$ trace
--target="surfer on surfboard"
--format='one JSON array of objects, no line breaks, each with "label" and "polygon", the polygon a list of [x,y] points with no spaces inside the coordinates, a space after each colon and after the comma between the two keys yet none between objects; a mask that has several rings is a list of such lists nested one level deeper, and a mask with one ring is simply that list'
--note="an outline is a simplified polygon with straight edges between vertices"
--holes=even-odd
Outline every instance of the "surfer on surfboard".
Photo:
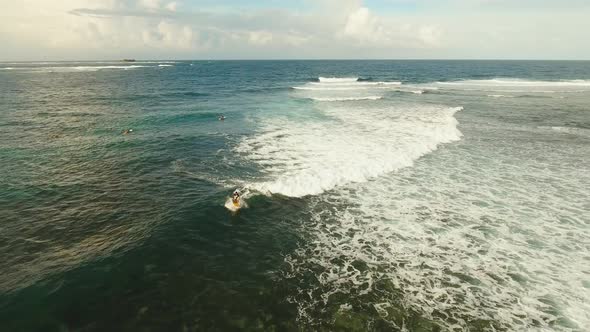
[{"label": "surfer on surfboard", "polygon": [[236,189],[227,199],[225,203],[225,207],[229,210],[233,212],[237,212],[239,210],[243,208],[247,208],[248,206],[247,201],[246,203],[245,198],[248,194],[248,190],[247,190],[243,193],[238,189]]},{"label": "surfer on surfboard", "polygon": [[241,196],[239,190],[236,189],[233,193],[232,196],[232,202],[236,207],[240,206],[240,198]]}]

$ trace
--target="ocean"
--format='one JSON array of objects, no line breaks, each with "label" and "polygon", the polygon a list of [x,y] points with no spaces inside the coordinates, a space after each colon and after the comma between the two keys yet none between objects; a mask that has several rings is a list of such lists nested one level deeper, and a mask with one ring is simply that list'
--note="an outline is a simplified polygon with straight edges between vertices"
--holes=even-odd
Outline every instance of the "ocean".
[{"label": "ocean", "polygon": [[[584,331],[590,327],[590,62],[534,61],[399,61],[236,61],[0,62],[0,331]],[[249,206],[233,213],[225,208],[224,203],[237,187]]]}]

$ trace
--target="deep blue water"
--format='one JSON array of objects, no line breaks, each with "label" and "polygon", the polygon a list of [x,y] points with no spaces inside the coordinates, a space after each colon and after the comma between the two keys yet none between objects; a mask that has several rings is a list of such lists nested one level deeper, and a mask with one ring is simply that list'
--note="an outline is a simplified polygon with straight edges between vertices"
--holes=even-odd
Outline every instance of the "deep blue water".
[{"label": "deep blue water", "polygon": [[[589,324],[590,262],[590,165],[590,62],[530,61],[199,61],[151,62],[0,63],[0,331],[208,330],[407,330],[432,331],[456,328],[474,331],[547,329],[583,331]],[[242,189],[249,207],[232,214],[223,204],[235,188]]]}]

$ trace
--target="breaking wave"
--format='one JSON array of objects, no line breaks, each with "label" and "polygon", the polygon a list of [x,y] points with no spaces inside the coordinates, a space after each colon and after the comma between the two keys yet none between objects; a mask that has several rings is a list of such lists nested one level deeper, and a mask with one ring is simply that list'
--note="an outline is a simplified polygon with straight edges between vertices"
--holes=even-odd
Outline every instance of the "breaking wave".
[{"label": "breaking wave", "polygon": [[510,95],[496,94],[491,94],[487,95],[487,97],[496,98],[513,98],[515,97]]},{"label": "breaking wave", "polygon": [[429,85],[437,87],[444,90],[457,90],[474,91],[497,92],[489,95],[491,97],[498,97],[505,93],[547,93],[545,94],[555,93],[590,92],[590,80],[571,80],[549,81],[540,81],[520,79],[501,79],[476,80],[466,80],[430,83]]},{"label": "breaking wave", "polygon": [[542,81],[519,79],[516,78],[512,79],[498,79],[478,80],[468,80],[444,82],[436,82],[436,84],[447,86],[482,86],[486,87],[493,86],[533,87],[561,87],[565,86],[584,87],[590,87],[590,80],[571,80],[549,81]]},{"label": "breaking wave", "polygon": [[332,97],[334,98],[326,97],[311,97],[310,99],[317,101],[328,102],[349,101],[373,100],[378,100],[384,98],[381,96],[365,96],[363,97]]},{"label": "breaking wave", "polygon": [[401,85],[402,83],[398,81],[383,82],[379,81],[379,82],[356,81],[354,82],[337,82],[333,83],[315,82],[310,82],[309,85],[321,86],[328,87],[342,86],[365,87],[369,87],[383,85]]},{"label": "breaking wave", "polygon": [[[588,323],[587,304],[588,288],[583,286],[587,276],[584,262],[590,259],[586,251],[588,231],[583,231],[583,199],[570,200],[559,192],[559,186],[544,184],[542,192],[531,191],[526,180],[514,184],[522,188],[511,190],[508,195],[499,193],[495,178],[485,178],[492,168],[504,166],[499,162],[481,170],[460,171],[450,157],[448,161],[429,167],[416,167],[394,176],[385,176],[373,181],[338,188],[326,195],[314,197],[311,211],[312,221],[302,226],[310,241],[285,259],[288,267],[285,277],[299,285],[300,292],[287,299],[298,306],[300,320],[314,324],[313,312],[326,308],[340,308],[345,311],[370,306],[397,331],[410,319],[406,312],[419,312],[424,319],[436,322],[448,331],[488,330],[493,331],[548,330],[577,331]],[[514,169],[500,171],[501,177],[526,178],[526,170],[512,174]],[[568,209],[561,217],[545,213],[542,207],[553,209]],[[309,285],[307,275],[315,275],[316,284]],[[508,207],[511,202],[517,202],[521,208]],[[514,220],[539,220],[535,222],[514,222]],[[551,197],[550,201],[539,200],[545,196]],[[481,167],[476,163],[469,167]]]},{"label": "breaking wave", "polygon": [[[433,323],[445,331],[583,331],[590,321],[587,299],[589,295],[587,262],[590,258],[588,253],[587,188],[578,184],[589,182],[588,172],[581,166],[582,157],[576,155],[571,164],[563,163],[563,158],[571,158],[565,150],[544,145],[542,164],[536,158],[519,158],[538,155],[539,145],[518,142],[516,146],[478,155],[471,150],[489,145],[495,150],[498,143],[466,144],[428,155],[427,160],[392,173],[385,171],[402,158],[407,165],[440,144],[458,139],[452,108],[418,105],[401,105],[381,110],[393,139],[388,144],[386,131],[375,130],[372,123],[360,122],[361,114],[370,118],[378,113],[366,112],[360,107],[347,110],[342,107],[329,109],[327,114],[335,117],[344,112],[335,123],[343,124],[350,133],[350,139],[330,137],[337,132],[316,130],[317,140],[300,139],[308,148],[304,161],[270,170],[279,180],[262,184],[262,188],[278,188],[285,193],[297,193],[302,187],[316,189],[306,183],[329,183],[324,178],[342,181],[327,192],[309,198],[311,221],[301,224],[301,231],[309,240],[286,258],[285,278],[297,285],[299,292],[288,297],[288,301],[297,305],[300,320],[313,326],[323,324],[317,312],[338,312],[333,316],[363,319],[357,312],[372,310],[394,330],[414,330],[406,324],[417,320],[431,331]],[[536,130],[553,132],[557,135],[588,135],[588,128],[568,126],[539,126]],[[314,162],[318,151],[340,150],[334,156]],[[355,176],[368,169],[382,172],[380,176],[367,179]],[[292,133],[291,129],[281,132],[279,140],[288,147]],[[340,145],[351,145],[350,156],[342,157]],[[301,176],[313,164],[315,175]],[[546,171],[556,165],[564,168],[558,172]],[[411,315],[418,311],[420,318]],[[435,131],[437,135],[425,136]]]},{"label": "breaking wave", "polygon": [[373,100],[383,99],[386,93],[391,92],[404,92],[418,94],[422,94],[424,90],[409,86],[403,86],[401,82],[397,81],[377,81],[361,80],[355,77],[351,78],[329,78],[321,77],[315,82],[309,82],[301,86],[291,87],[297,92],[293,96],[302,98],[325,102]]},{"label": "breaking wave", "polygon": [[4,69],[8,69],[20,72],[29,73],[60,73],[83,72],[93,72],[105,70],[131,70],[141,68],[153,68],[156,66],[144,65],[86,65],[82,66],[30,66],[1,68]]},{"label": "breaking wave", "polygon": [[250,187],[264,193],[271,194],[275,193],[295,197],[310,195],[316,195],[339,186],[354,182],[364,182],[381,175],[412,165],[415,160],[426,154],[435,150],[441,144],[456,141],[461,137],[454,114],[463,108],[425,105],[404,105],[374,106],[364,103],[350,106],[337,104],[323,108],[323,116],[328,119],[309,122],[293,122],[279,118],[263,120],[263,125],[258,135],[246,138],[235,149],[249,160],[258,164],[268,174],[267,178],[252,183]]},{"label": "breaking wave", "polygon": [[357,77],[344,78],[328,77],[319,77],[318,80],[322,83],[345,83],[356,82],[360,79]]}]

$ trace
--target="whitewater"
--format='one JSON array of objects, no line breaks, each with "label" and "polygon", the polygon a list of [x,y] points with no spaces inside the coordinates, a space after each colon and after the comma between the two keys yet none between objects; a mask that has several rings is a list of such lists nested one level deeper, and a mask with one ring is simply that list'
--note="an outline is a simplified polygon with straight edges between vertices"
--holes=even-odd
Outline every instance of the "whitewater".
[{"label": "whitewater", "polygon": [[[285,259],[289,267],[284,276],[297,280],[308,274],[316,275],[317,283],[301,285],[301,293],[288,299],[299,306],[299,319],[312,324],[317,323],[313,313],[324,307],[338,307],[342,315],[368,301],[375,312],[393,328],[404,329],[407,323],[397,310],[417,311],[449,330],[468,330],[468,326],[487,326],[491,330],[547,329],[568,330],[590,324],[586,264],[589,254],[587,190],[576,185],[575,181],[590,183],[587,172],[559,163],[561,151],[549,143],[519,143],[513,152],[505,136],[492,141],[472,130],[470,140],[465,143],[457,116],[465,107],[456,99],[435,102],[408,96],[402,101],[398,92],[426,91],[445,96],[449,90],[474,98],[518,96],[524,92],[533,99],[548,93],[561,93],[562,99],[572,93],[590,92],[588,80],[540,81],[517,79],[472,80],[415,84],[396,82],[368,82],[353,78],[322,78],[294,88],[291,98],[313,100],[312,110],[294,120],[286,114],[258,119],[257,134],[243,139],[234,149],[245,159],[260,166],[262,175],[246,185],[264,195],[282,195],[290,197],[311,197],[311,222],[302,225],[301,231],[309,235],[310,242]],[[576,128],[548,127],[555,131],[576,135]],[[497,125],[483,122],[476,125],[495,131]],[[538,127],[516,129],[532,135]],[[357,294],[344,302],[339,294]],[[533,156],[540,147],[544,152],[542,159]],[[490,91],[501,91],[510,95],[489,95]],[[564,167],[569,171],[554,173],[553,169]],[[532,156],[521,160],[519,155]]]}]

